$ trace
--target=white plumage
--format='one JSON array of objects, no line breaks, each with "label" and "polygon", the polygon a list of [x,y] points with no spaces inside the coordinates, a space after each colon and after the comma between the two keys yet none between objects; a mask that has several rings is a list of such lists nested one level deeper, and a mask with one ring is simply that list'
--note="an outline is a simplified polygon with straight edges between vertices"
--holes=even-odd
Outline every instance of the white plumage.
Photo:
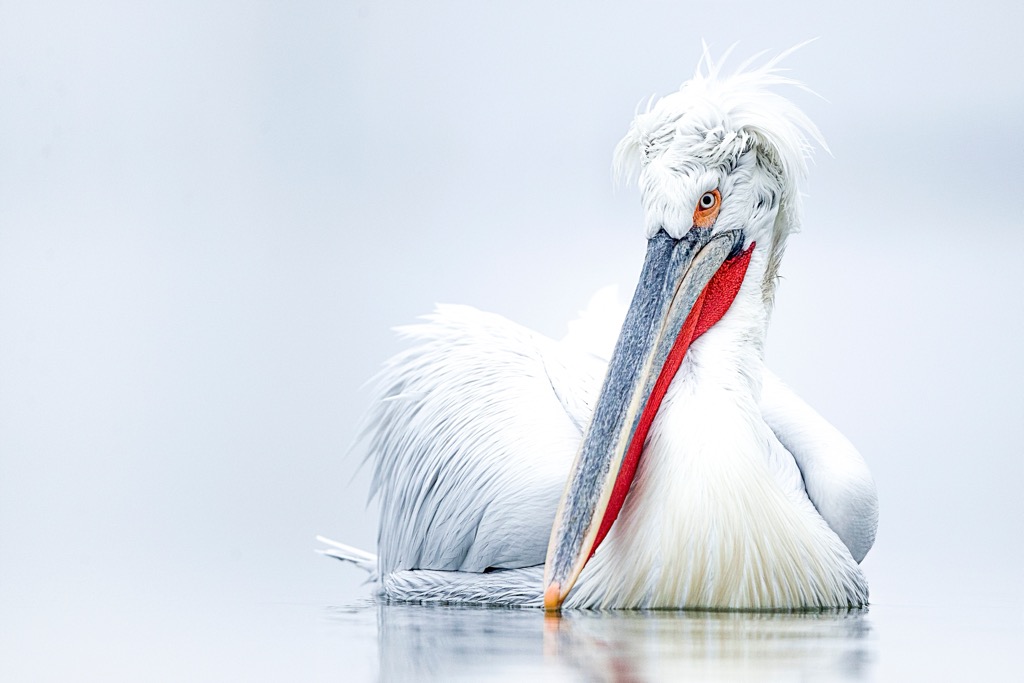
[{"label": "white plumage", "polygon": [[377,457],[373,489],[380,496],[381,529],[378,552],[381,573],[418,568],[481,572],[489,568],[513,568],[543,563],[552,520],[567,472],[600,387],[603,365],[598,359],[574,353],[560,344],[498,316],[462,306],[441,306],[424,324],[402,328],[401,332],[419,343],[390,361],[378,379],[380,400],[372,408],[368,427],[370,451]]},{"label": "white plumage", "polygon": [[[794,83],[776,73],[777,60],[724,79],[705,54],[705,68],[679,90],[638,115],[615,153],[618,170],[638,177],[648,238],[682,240],[693,231],[739,234],[750,256],[743,278],[720,320],[691,342],[652,422],[634,480],[614,524],[564,600],[566,607],[690,607],[767,609],[863,605],[868,586],[857,564],[874,543],[878,498],[864,461],[844,437],[764,368],[763,350],[778,269],[787,238],[798,226],[798,184],[805,171],[809,141],[821,138],[802,112],[770,88]],[[414,345],[388,362],[377,381],[378,397],[370,408],[366,437],[380,509],[377,567],[380,590],[388,599],[540,605],[546,589],[542,574],[560,498],[575,506],[565,481],[581,464],[573,461],[602,394],[602,378],[618,371],[605,330],[624,313],[600,296],[564,341],[554,341],[499,316],[460,306],[442,306],[423,323],[401,329]],[[721,202],[710,229],[698,220],[697,200],[714,191]],[[326,553],[370,567],[373,557],[338,544]]]}]

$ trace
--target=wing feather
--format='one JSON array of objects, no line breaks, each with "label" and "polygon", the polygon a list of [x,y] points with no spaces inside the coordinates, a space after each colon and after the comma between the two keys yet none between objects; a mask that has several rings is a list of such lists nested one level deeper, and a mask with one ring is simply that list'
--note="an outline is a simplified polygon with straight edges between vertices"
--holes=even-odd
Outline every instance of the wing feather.
[{"label": "wing feather", "polygon": [[862,456],[840,432],[770,372],[766,369],[764,373],[761,403],[762,415],[783,446],[791,453],[800,470],[808,496],[822,517],[846,545],[857,562],[861,562],[874,543],[878,519],[878,498],[874,481]]},{"label": "wing feather", "polygon": [[398,330],[415,344],[389,361],[376,380],[377,397],[368,416],[367,439],[375,472],[371,492],[379,497],[380,523],[378,538],[379,566],[382,577],[399,570],[420,569],[479,572],[492,568],[519,568],[543,563],[552,521],[570,466],[599,389],[605,366],[600,360],[497,316],[464,306],[439,306],[424,322]]}]

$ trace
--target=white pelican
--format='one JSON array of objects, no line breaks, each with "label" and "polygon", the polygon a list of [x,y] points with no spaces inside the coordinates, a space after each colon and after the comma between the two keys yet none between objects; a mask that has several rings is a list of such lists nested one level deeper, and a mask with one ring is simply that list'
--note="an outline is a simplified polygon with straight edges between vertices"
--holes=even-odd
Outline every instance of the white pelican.
[{"label": "white pelican", "polygon": [[424,323],[403,329],[416,345],[392,359],[381,373],[366,435],[380,509],[377,556],[332,542],[326,553],[373,570],[386,600],[541,605],[546,607],[784,609],[862,606],[869,595],[859,564],[874,542],[878,496],[863,458],[842,435],[765,369],[763,352],[780,262],[788,236],[799,227],[799,187],[812,141],[824,145],[814,123],[773,88],[798,84],[778,72],[777,60],[724,77],[706,54],[692,79],[636,116],[615,153],[615,167],[639,181],[648,249],[640,280],[610,358],[606,362],[567,340],[555,341],[502,318],[466,307],[440,306]]}]

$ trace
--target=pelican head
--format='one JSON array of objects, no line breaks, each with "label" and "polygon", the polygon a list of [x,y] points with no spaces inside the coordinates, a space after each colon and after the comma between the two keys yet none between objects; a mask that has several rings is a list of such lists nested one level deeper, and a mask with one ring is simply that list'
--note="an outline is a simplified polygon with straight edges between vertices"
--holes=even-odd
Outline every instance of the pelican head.
[{"label": "pelican head", "polygon": [[637,114],[615,153],[615,166],[621,175],[636,179],[641,195],[648,249],[640,279],[610,364],[595,412],[570,473],[552,531],[545,569],[545,607],[557,610],[616,519],[628,493],[649,432],[670,385],[696,343],[728,345],[727,356],[753,384],[760,381],[752,366],[763,361],[763,346],[779,265],[788,236],[799,227],[799,189],[813,142],[825,147],[818,130],[794,104],[772,90],[779,85],[800,85],[777,71],[779,57],[756,69],[743,65],[734,75],[724,76],[706,54],[692,79]]},{"label": "pelican head", "polygon": [[759,68],[748,70],[743,66],[734,74],[725,78],[706,52],[693,78],[682,85],[678,91],[660,99],[636,117],[615,151],[615,168],[620,179],[636,179],[641,192],[646,234],[649,239],[662,230],[678,240],[696,225],[695,214],[705,193],[718,193],[719,207],[713,230],[720,233],[731,229],[743,230],[746,244],[758,242],[768,254],[762,285],[766,300],[770,305],[778,269],[787,238],[799,225],[799,187],[807,174],[807,162],[814,145],[828,149],[818,129],[796,105],[772,89],[779,86],[804,86],[778,72],[777,64],[792,51],[788,51]]}]

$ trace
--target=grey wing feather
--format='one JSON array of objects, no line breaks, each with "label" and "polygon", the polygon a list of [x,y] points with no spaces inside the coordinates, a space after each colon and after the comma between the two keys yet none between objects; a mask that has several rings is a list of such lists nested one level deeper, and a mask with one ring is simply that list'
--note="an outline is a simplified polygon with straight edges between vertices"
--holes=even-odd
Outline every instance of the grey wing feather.
[{"label": "grey wing feather", "polygon": [[542,565],[555,510],[605,369],[602,361],[495,315],[464,306],[441,306],[421,324],[399,329],[417,343],[389,361],[377,379],[378,396],[369,413],[366,435],[375,472],[371,492],[379,497],[380,523],[378,538],[379,570],[382,578],[395,571],[414,569],[477,572]]},{"label": "grey wing feather", "polygon": [[384,595],[403,602],[446,604],[450,603],[534,607],[542,606],[543,567],[539,565],[516,569],[510,569],[486,573],[424,570],[392,572],[383,579],[381,589]]},{"label": "grey wing feather", "polygon": [[874,481],[863,458],[850,442],[834,427],[770,372],[766,368],[763,378],[761,412],[766,422],[797,463],[807,495],[822,517],[848,548],[856,562],[861,562],[874,543],[878,519],[878,498]]}]

